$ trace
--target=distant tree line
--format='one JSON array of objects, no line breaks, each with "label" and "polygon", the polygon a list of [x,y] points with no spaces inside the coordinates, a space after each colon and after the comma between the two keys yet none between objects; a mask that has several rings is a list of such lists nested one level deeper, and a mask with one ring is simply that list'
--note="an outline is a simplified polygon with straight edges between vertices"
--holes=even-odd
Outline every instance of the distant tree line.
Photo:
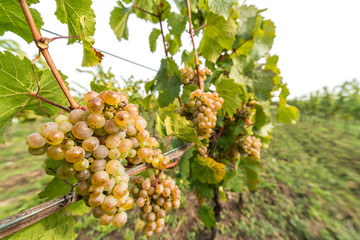
[{"label": "distant tree line", "polygon": [[356,79],[352,79],[354,80],[344,82],[342,85],[337,86],[332,89],[326,87],[313,93],[308,94],[301,97],[291,100],[287,101],[292,105],[296,106],[301,111],[302,115],[309,115],[314,116],[325,119],[342,119],[347,121],[360,120],[360,82]]}]

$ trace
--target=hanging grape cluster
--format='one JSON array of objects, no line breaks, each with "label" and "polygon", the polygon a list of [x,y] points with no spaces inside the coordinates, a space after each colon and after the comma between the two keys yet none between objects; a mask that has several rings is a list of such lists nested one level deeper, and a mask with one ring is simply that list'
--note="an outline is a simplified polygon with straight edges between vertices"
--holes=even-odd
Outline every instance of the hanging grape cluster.
[{"label": "hanging grape cluster", "polygon": [[139,113],[137,106],[128,103],[128,97],[123,93],[109,91],[98,93],[91,91],[84,95],[87,111],[79,109],[72,110],[68,115],[58,115],[53,122],[44,123],[40,128],[40,133],[31,133],[26,140],[29,147],[29,152],[34,155],[40,155],[46,153],[50,159],[62,161],[62,165],[56,170],[56,176],[62,179],[67,179],[73,176],[79,181],[75,191],[81,195],[88,206],[93,207],[93,216],[99,219],[100,224],[105,225],[112,223],[117,227],[124,225],[127,220],[126,210],[131,209],[135,200],[129,195],[128,188],[129,177],[126,173],[122,163],[126,160],[133,164],[151,163],[154,168],[165,169],[170,160],[162,154],[160,150],[156,149],[159,145],[156,139],[150,136],[146,128],[147,122]]},{"label": "hanging grape cluster", "polygon": [[253,109],[256,107],[257,103],[256,101],[249,101],[248,103],[243,105],[242,107],[237,109],[236,115],[239,117],[244,119],[244,124],[248,126],[253,124],[253,120],[252,120],[254,113]]},{"label": "hanging grape cluster", "polygon": [[135,185],[130,190],[132,195],[136,200],[136,205],[141,209],[140,215],[140,219],[147,222],[146,223],[143,230],[146,236],[150,236],[154,233],[160,233],[163,228],[165,223],[164,218],[166,216],[166,212],[170,211],[172,208],[177,209],[180,205],[180,197],[181,191],[176,184],[174,180],[162,173],[159,176],[159,183],[156,182],[155,172],[149,171],[149,178],[144,179],[142,176],[135,177],[131,179],[131,183]]},{"label": "hanging grape cluster", "polygon": [[244,153],[245,155],[249,157],[253,157],[256,159],[260,159],[260,149],[262,144],[260,139],[253,136],[247,135],[239,140],[238,146],[240,147],[240,151]]},{"label": "hanging grape cluster", "polygon": [[198,136],[205,138],[210,138],[213,131],[213,129],[216,125],[216,119],[217,111],[220,110],[222,105],[224,101],[223,98],[219,97],[217,92],[204,92],[199,89],[197,89],[190,94],[190,100],[186,103],[182,112],[188,119],[193,121]]},{"label": "hanging grape cluster", "polygon": [[[185,68],[180,70],[182,75],[184,85],[193,84],[197,85],[199,84],[198,73],[197,75],[197,70],[194,70],[188,67]],[[210,75],[211,74],[211,70],[205,67],[204,69],[200,70],[199,71],[200,79],[203,83],[206,79],[206,75]]]}]

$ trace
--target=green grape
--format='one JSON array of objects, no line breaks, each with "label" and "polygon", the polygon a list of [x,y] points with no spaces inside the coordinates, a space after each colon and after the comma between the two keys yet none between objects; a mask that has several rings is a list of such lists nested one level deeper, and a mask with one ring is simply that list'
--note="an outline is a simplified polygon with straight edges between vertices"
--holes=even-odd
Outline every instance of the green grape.
[{"label": "green grape", "polygon": [[122,209],[129,210],[133,207],[134,203],[134,199],[132,197],[128,197],[125,204],[121,206],[124,208]]},{"label": "green grape", "polygon": [[91,163],[90,168],[92,172],[97,172],[105,170],[106,160],[102,159],[98,160],[95,160]]},{"label": "green grape", "polygon": [[102,208],[98,206],[99,207],[94,207],[92,210],[93,215],[95,218],[99,218],[105,214],[105,212]]},{"label": "green grape", "polygon": [[120,126],[123,127],[127,125],[130,119],[130,114],[128,112],[124,111],[119,111],[115,116],[114,118],[116,123]]},{"label": "green grape", "polygon": [[89,161],[87,159],[83,159],[82,161],[75,162],[73,166],[76,171],[83,171],[89,168]]},{"label": "green grape", "polygon": [[74,176],[78,181],[83,181],[87,180],[90,176],[90,171],[88,170],[83,170],[85,171],[77,172],[75,173]]},{"label": "green grape", "polygon": [[121,140],[119,135],[117,134],[113,134],[115,135],[111,135],[106,138],[105,144],[107,148],[117,148],[120,144]]},{"label": "green grape", "polygon": [[108,191],[108,192],[112,190],[115,185],[115,180],[112,176],[112,178],[110,178],[108,182],[104,185],[104,191]]},{"label": "green grape", "polygon": [[92,183],[93,185],[102,186],[108,181],[109,181],[109,174],[105,171],[98,171],[97,173],[96,171],[92,177]]},{"label": "green grape", "polygon": [[99,94],[94,91],[90,91],[84,94],[84,101],[87,102],[91,99],[97,97],[98,95]]},{"label": "green grape", "polygon": [[76,188],[76,191],[78,195],[83,196],[88,195],[88,190],[90,186],[88,182],[84,181],[80,181],[82,182],[79,182]]},{"label": "green grape", "polygon": [[141,142],[142,142],[148,139],[149,137],[149,132],[147,130],[144,130],[140,131],[137,135],[137,139]]},{"label": "green grape", "polygon": [[117,199],[112,195],[109,195],[105,197],[104,200],[101,205],[102,209],[106,211],[110,211],[112,209],[116,207],[117,203]]},{"label": "green grape", "polygon": [[118,104],[120,101],[120,96],[117,92],[111,91],[109,91],[104,94],[103,99],[106,103],[110,105],[114,105],[114,106]]},{"label": "green grape", "polygon": [[97,196],[103,193],[104,189],[104,187],[103,186],[91,185],[88,190],[89,195],[94,196],[92,197]]},{"label": "green grape", "polygon": [[89,138],[93,135],[94,131],[92,128],[88,127],[87,123],[85,121],[82,121],[78,122],[73,126],[72,131],[73,135],[78,139],[85,139]]},{"label": "green grape", "polygon": [[41,148],[46,145],[46,140],[41,134],[37,133],[33,133],[29,135],[28,135],[26,139],[26,144],[31,148]]},{"label": "green grape", "polygon": [[68,162],[73,163],[80,161],[84,158],[85,154],[85,152],[83,148],[76,146],[66,151],[65,156],[65,158]]},{"label": "green grape", "polygon": [[46,137],[46,142],[51,145],[59,145],[64,139],[65,138],[64,133],[58,130],[54,130],[50,132],[49,132],[47,136]]},{"label": "green grape", "polygon": [[112,175],[117,173],[120,167],[121,163],[117,160],[111,160],[106,163],[105,169],[107,173],[112,174]]},{"label": "green grape", "polygon": [[131,140],[129,139],[125,139],[121,140],[121,141],[118,147],[121,153],[126,153],[130,151],[130,150],[133,146],[133,144]]},{"label": "green grape", "polygon": [[72,131],[73,125],[72,123],[68,122],[63,122],[56,128],[60,131],[64,133],[66,133]]},{"label": "green grape", "polygon": [[61,160],[65,158],[66,150],[63,146],[64,145],[55,145],[57,146],[52,146],[47,149],[47,155],[50,159],[57,160]]},{"label": "green grape", "polygon": [[102,114],[98,113],[92,113],[88,116],[87,121],[87,123],[89,127],[96,129],[102,128],[105,124],[106,121],[104,116]]},{"label": "green grape", "polygon": [[121,154],[119,149],[117,148],[112,148],[114,149],[110,149],[108,153],[108,157],[113,160],[116,159],[118,159],[120,157],[120,153]]},{"label": "green grape", "polygon": [[139,208],[143,207],[145,204],[145,199],[141,197],[137,199],[136,204]]},{"label": "green grape", "polygon": [[103,159],[107,157],[109,151],[107,147],[104,145],[100,145],[97,149],[92,152],[93,156],[97,159]]},{"label": "green grape", "polygon": [[69,114],[68,118],[70,122],[74,124],[78,122],[82,121],[82,119],[84,112],[82,109],[75,109],[73,110],[69,113]]},{"label": "green grape", "polygon": [[102,99],[98,97],[94,97],[88,101],[86,106],[89,111],[93,113],[101,113],[105,107],[103,99]]},{"label": "green grape", "polygon": [[63,164],[65,165],[61,165],[57,170],[56,173],[57,177],[59,177],[61,179],[67,179],[74,175],[75,171],[73,167],[72,166],[68,164]]},{"label": "green grape", "polygon": [[123,109],[128,112],[131,118],[134,118],[138,116],[139,112],[139,111],[136,105],[132,104],[129,104]]},{"label": "green grape", "polygon": [[89,201],[89,205],[92,207],[97,207],[101,205],[104,200],[105,196],[105,195],[101,193],[101,194],[94,196],[90,195]]},{"label": "green grape", "polygon": [[33,148],[29,147],[28,150],[28,151],[31,155],[38,156],[42,155],[47,152],[48,147],[46,146],[44,146],[40,148]]},{"label": "green grape", "polygon": [[104,130],[109,134],[113,134],[119,132],[121,128],[117,125],[114,119],[109,119],[111,120],[106,120],[104,127]]},{"label": "green grape", "polygon": [[100,140],[99,142],[98,138],[94,137],[90,137],[90,138],[85,139],[82,144],[83,149],[86,151],[93,151],[97,149],[100,145]]},{"label": "green grape", "polygon": [[116,227],[120,227],[124,225],[127,221],[127,214],[125,212],[122,212],[115,214],[112,220],[114,226]]},{"label": "green grape", "polygon": [[130,125],[128,126],[127,127],[127,133],[129,136],[133,136],[136,135],[137,131],[137,130],[134,125]]},{"label": "green grape", "polygon": [[49,122],[42,124],[42,126],[40,128],[40,134],[44,137],[45,137],[52,131],[57,130],[58,124],[54,122]]},{"label": "green grape", "polygon": [[69,121],[68,117],[64,115],[58,115],[55,119],[55,121],[54,119],[55,123],[59,124],[60,126],[61,123]]},{"label": "green grape", "polygon": [[119,184],[115,185],[113,189],[113,193],[114,197],[119,198],[125,196],[128,190],[128,184],[124,182],[120,182]]}]

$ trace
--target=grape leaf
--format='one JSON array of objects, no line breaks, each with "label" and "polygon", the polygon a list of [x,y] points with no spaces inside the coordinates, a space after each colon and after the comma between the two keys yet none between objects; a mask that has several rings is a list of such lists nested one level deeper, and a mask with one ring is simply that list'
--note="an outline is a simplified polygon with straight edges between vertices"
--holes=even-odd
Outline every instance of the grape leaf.
[{"label": "grape leaf", "polygon": [[259,68],[259,69],[254,70],[249,76],[251,80],[247,82],[247,85],[252,88],[255,93],[255,95],[260,101],[264,101],[268,100],[271,96],[271,92],[273,91],[274,87],[272,80],[275,74],[273,71],[269,70],[263,70]]},{"label": "grape leaf", "polygon": [[170,33],[174,35],[180,35],[184,32],[188,18],[188,16],[179,14],[174,12],[171,12],[168,17],[167,22],[168,20],[168,26],[172,28],[171,29],[169,29]]},{"label": "grape leaf", "polygon": [[175,136],[184,141],[197,143],[201,143],[200,142],[198,138],[192,122],[183,117],[178,114],[173,114],[171,117],[169,116],[166,117],[164,122],[165,124],[167,136]]},{"label": "grape leaf", "polygon": [[73,216],[66,215],[64,210],[61,210],[23,229],[7,238],[9,240],[21,240],[25,239],[40,240],[47,239],[45,240],[57,239],[68,240],[72,240],[76,238],[77,234],[73,230],[76,224],[75,220],[74,220]]},{"label": "grape leaf", "polygon": [[233,79],[224,78],[222,75],[219,79],[217,79],[215,83],[216,89],[220,97],[224,98],[224,104],[223,102],[222,109],[223,109],[231,116],[235,113],[237,108],[241,106],[241,102],[242,102],[241,96],[243,92],[238,84],[235,83]]},{"label": "grape leaf", "polygon": [[[142,9],[157,15],[157,10],[155,1],[133,0],[133,4],[136,6]],[[150,22],[156,23],[159,21],[158,18],[149,14],[134,8],[134,11],[135,13],[138,17],[147,21],[152,21]]]},{"label": "grape leaf", "polygon": [[182,179],[188,178],[190,175],[190,166],[189,161],[190,163],[190,157],[191,159],[194,150],[194,146],[193,146],[183,154],[179,161],[178,166],[179,164],[180,175]]},{"label": "grape leaf", "polygon": [[208,3],[209,10],[217,14],[222,16],[227,20],[230,14],[232,6],[235,2],[238,2],[235,0],[209,0]]},{"label": "grape leaf", "polygon": [[[40,193],[38,194],[39,198],[46,198],[46,201],[48,201],[66,194],[70,192],[71,187],[61,179],[57,177],[54,177]],[[67,179],[67,181],[73,184],[76,182],[75,178],[73,177],[69,178],[71,179]]]},{"label": "grape leaf", "polygon": [[232,45],[236,35],[236,25],[233,19],[229,19],[231,20],[226,20],[222,17],[213,13],[209,12],[206,18],[206,26],[204,30],[203,37],[200,43],[199,48],[199,52],[208,60],[215,63],[220,54],[224,48],[229,50],[232,49]]},{"label": "grape leaf", "polygon": [[181,41],[180,35],[175,35],[167,34],[167,36],[165,37],[168,48],[168,52],[172,55],[175,55],[179,50],[182,44]]},{"label": "grape leaf", "polygon": [[190,52],[189,52],[186,50],[183,51],[181,59],[181,62],[185,64],[186,65],[192,65],[196,64],[194,62],[194,55],[195,51],[194,49]]},{"label": "grape leaf", "polygon": [[198,85],[192,84],[188,84],[190,85],[185,85],[183,88],[182,94],[181,96],[181,100],[183,104],[184,102],[184,104],[188,102],[189,101],[191,92],[192,92],[199,88]]},{"label": "grape leaf", "polygon": [[179,96],[180,91],[180,87],[182,84],[182,78],[181,73],[177,65],[174,60],[170,58],[165,58],[167,59],[162,59],[160,68],[156,76],[155,86],[154,90],[159,91],[159,95],[158,100],[160,107],[164,107],[172,103],[177,96]]},{"label": "grape leaf", "polygon": [[261,16],[258,16],[258,9],[253,5],[248,6],[246,5],[242,5],[238,10],[240,18],[239,17],[238,30],[238,36],[239,38],[244,40],[249,38],[254,34],[254,30],[256,30],[256,22],[262,20]]},{"label": "grape leaf", "polygon": [[127,27],[128,18],[130,14],[132,9],[130,8],[125,8],[123,4],[119,1],[118,2],[119,7],[115,7],[113,11],[111,12],[110,21],[110,25],[116,36],[118,40],[124,39],[128,40],[128,25]]},{"label": "grape leaf", "polygon": [[226,193],[224,190],[224,189],[221,185],[219,188],[219,195],[221,200],[222,200],[225,204],[227,200]]},{"label": "grape leaf", "polygon": [[[46,115],[35,103],[35,98],[32,94],[36,93],[38,89],[31,65],[31,61],[26,58],[22,59],[8,52],[0,53],[0,100],[2,103],[0,114],[0,143],[5,143],[5,136],[11,123],[13,118],[22,110],[34,110],[37,115]],[[66,105],[67,101],[51,71],[47,69],[43,71],[40,70],[34,65],[35,72],[39,80],[40,90],[39,95],[47,99],[55,102],[61,105]],[[38,100],[39,105],[52,115],[58,112],[60,109],[39,99]],[[67,76],[63,76],[64,80]]]},{"label": "grape leaf", "polygon": [[202,183],[199,181],[195,181],[194,184],[196,188],[199,192],[202,197],[209,199],[213,198],[214,194],[213,186],[208,184]]},{"label": "grape leaf", "polygon": [[256,107],[255,120],[255,125],[256,129],[260,129],[268,122],[268,118],[266,113],[261,105],[257,105]]},{"label": "grape leaf", "polygon": [[[269,56],[266,60],[265,68],[263,69],[268,70],[270,70],[275,73],[275,75],[272,80],[272,81],[276,88],[281,82],[280,71],[278,67],[277,68],[278,56],[276,55],[272,55],[274,56]],[[279,88],[277,88],[273,90],[277,90]]]},{"label": "grape leaf", "polygon": [[156,42],[158,38],[161,33],[162,32],[158,29],[156,29],[154,28],[151,33],[149,37],[149,41],[150,49],[151,52],[154,52],[156,49],[157,42]]},{"label": "grape leaf", "polygon": [[250,57],[248,56],[241,55],[234,58],[233,59],[233,64],[231,67],[229,77],[233,78],[234,79],[236,83],[240,83],[245,84],[249,81],[248,76],[254,68],[254,60],[250,59]]},{"label": "grape leaf", "polygon": [[242,177],[242,180],[245,186],[251,191],[251,190],[255,190],[257,187],[257,185],[260,181],[259,175],[263,170],[260,162],[251,158],[242,158],[239,164],[238,172],[238,176]]},{"label": "grape leaf", "polygon": [[203,183],[214,184],[218,183],[222,180],[226,173],[224,164],[216,162],[214,159],[210,158],[197,157],[194,161],[191,166],[192,168],[192,172],[193,176],[201,182]]},{"label": "grape leaf", "polygon": [[199,216],[201,221],[202,221],[206,228],[210,229],[211,227],[216,226],[215,214],[214,213],[212,207],[204,205],[197,211],[197,212]]},{"label": "grape leaf", "polygon": [[238,175],[231,178],[227,181],[226,181],[225,185],[227,189],[228,190],[232,192],[239,193],[243,192],[245,185],[243,180],[244,180],[242,176],[241,176]]},{"label": "grape leaf", "polygon": [[84,201],[82,200],[76,202],[71,204],[65,208],[65,211],[70,211],[72,215],[78,215],[80,216],[90,212],[92,210],[87,206],[86,206]]},{"label": "grape leaf", "polygon": [[[55,14],[61,23],[67,24],[68,28],[68,32],[69,36],[74,36],[89,37],[94,35],[95,31],[95,15],[93,9],[91,8],[92,2],[91,0],[77,1],[79,0],[56,0],[57,5]],[[69,38],[68,44],[72,44],[78,40],[75,38]],[[85,23],[84,29],[83,29],[81,21],[82,18],[85,18],[84,25]]]},{"label": "grape leaf", "polygon": [[95,50],[90,42],[86,39],[82,39],[83,47],[83,55],[82,64],[80,64],[84,67],[91,67],[100,64],[104,55],[99,51]]},{"label": "grape leaf", "polygon": [[166,127],[164,123],[161,119],[159,115],[156,112],[156,128],[159,135],[159,137],[165,136],[167,135],[166,132]]},{"label": "grape leaf", "polygon": [[261,58],[266,56],[270,50],[272,46],[275,36],[275,27],[274,23],[270,20],[266,20],[262,22],[261,27],[255,34],[254,39],[254,45],[252,51],[250,52],[250,56],[256,60],[258,60]]},{"label": "grape leaf", "polygon": [[48,160],[47,158],[45,162],[45,166],[44,168],[47,174],[50,175],[54,175],[54,176],[56,175],[56,171],[58,167],[60,167],[63,163],[63,161],[59,160],[53,160],[48,158]]},{"label": "grape leaf", "polygon": [[299,117],[299,111],[296,107],[287,105],[286,99],[287,97],[290,93],[288,89],[286,84],[282,84],[282,88],[281,92],[279,96],[279,105],[278,112],[276,118],[278,122],[281,122],[287,124],[291,123],[295,123],[296,119],[297,121]]},{"label": "grape leaf", "polygon": [[[33,37],[21,7],[18,0],[2,0],[0,3],[0,36],[2,36],[6,31],[10,31],[18,35],[22,38],[29,43],[33,41]],[[29,8],[37,28],[39,31],[44,24],[39,12],[35,9]],[[28,2],[27,0],[28,4],[33,3],[38,3],[40,0],[33,0]]]}]

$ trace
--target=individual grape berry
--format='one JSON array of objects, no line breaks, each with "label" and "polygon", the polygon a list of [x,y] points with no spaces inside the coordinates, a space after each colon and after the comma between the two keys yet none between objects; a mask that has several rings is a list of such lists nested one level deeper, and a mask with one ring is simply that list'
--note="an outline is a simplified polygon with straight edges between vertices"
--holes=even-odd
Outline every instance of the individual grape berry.
[{"label": "individual grape berry", "polygon": [[57,131],[58,130],[64,133],[68,133],[68,132],[72,131],[73,125],[72,123],[68,122],[63,122],[57,127]]},{"label": "individual grape berry", "polygon": [[88,101],[86,106],[89,111],[93,113],[98,113],[102,112],[105,106],[103,99],[99,98],[100,97],[96,97],[92,98]]},{"label": "individual grape berry", "polygon": [[46,142],[51,145],[59,145],[64,139],[65,138],[64,133],[58,130],[54,130],[50,132],[49,132],[45,139],[46,139]]},{"label": "individual grape berry", "polygon": [[65,122],[69,121],[68,117],[64,115],[60,115],[56,116],[56,118],[54,119],[55,123],[57,123],[59,125],[64,122]]},{"label": "individual grape berry", "polygon": [[87,123],[90,128],[98,129],[103,127],[105,124],[105,118],[102,114],[98,113],[93,113],[89,115],[87,119]]},{"label": "individual grape berry", "polygon": [[33,133],[29,135],[28,135],[26,139],[26,144],[31,148],[41,148],[46,145],[46,140],[41,134],[37,133]]},{"label": "individual grape berry", "polygon": [[47,149],[47,155],[50,159],[57,160],[61,160],[65,158],[66,150],[64,146],[62,145],[55,145],[57,146],[52,146]]},{"label": "individual grape berry", "polygon": [[69,164],[65,164],[63,165],[62,165],[58,168],[56,172],[56,176],[60,178],[61,179],[67,179],[74,175],[75,173],[75,171],[73,167]]},{"label": "individual grape berry", "polygon": [[70,122],[74,124],[78,122],[84,120],[82,119],[84,112],[84,110],[80,109],[76,109],[72,110],[69,114],[68,118]]},{"label": "individual grape berry", "polygon": [[73,135],[78,139],[85,139],[89,138],[93,135],[94,131],[93,129],[89,127],[85,121],[81,121],[79,122],[78,122],[73,126],[72,131]]},{"label": "individual grape berry", "polygon": [[98,138],[94,137],[91,137],[86,139],[82,142],[82,146],[84,150],[89,152],[94,151],[100,146],[100,140],[99,142]]},{"label": "individual grape berry", "polygon": [[52,131],[57,130],[58,124],[54,122],[49,122],[42,124],[42,126],[40,128],[40,134],[44,137],[45,137]]},{"label": "individual grape berry", "polygon": [[103,99],[105,102],[106,103],[110,105],[115,105],[113,106],[117,105],[120,101],[120,96],[117,92],[113,91],[109,91],[104,94]]},{"label": "individual grape berry", "polygon": [[97,97],[98,95],[99,94],[94,91],[90,91],[84,94],[84,101],[87,102],[91,99]]},{"label": "individual grape berry", "polygon": [[40,148],[33,148],[29,147],[28,150],[28,151],[31,155],[38,156],[42,155],[47,152],[48,148],[46,145]]}]

